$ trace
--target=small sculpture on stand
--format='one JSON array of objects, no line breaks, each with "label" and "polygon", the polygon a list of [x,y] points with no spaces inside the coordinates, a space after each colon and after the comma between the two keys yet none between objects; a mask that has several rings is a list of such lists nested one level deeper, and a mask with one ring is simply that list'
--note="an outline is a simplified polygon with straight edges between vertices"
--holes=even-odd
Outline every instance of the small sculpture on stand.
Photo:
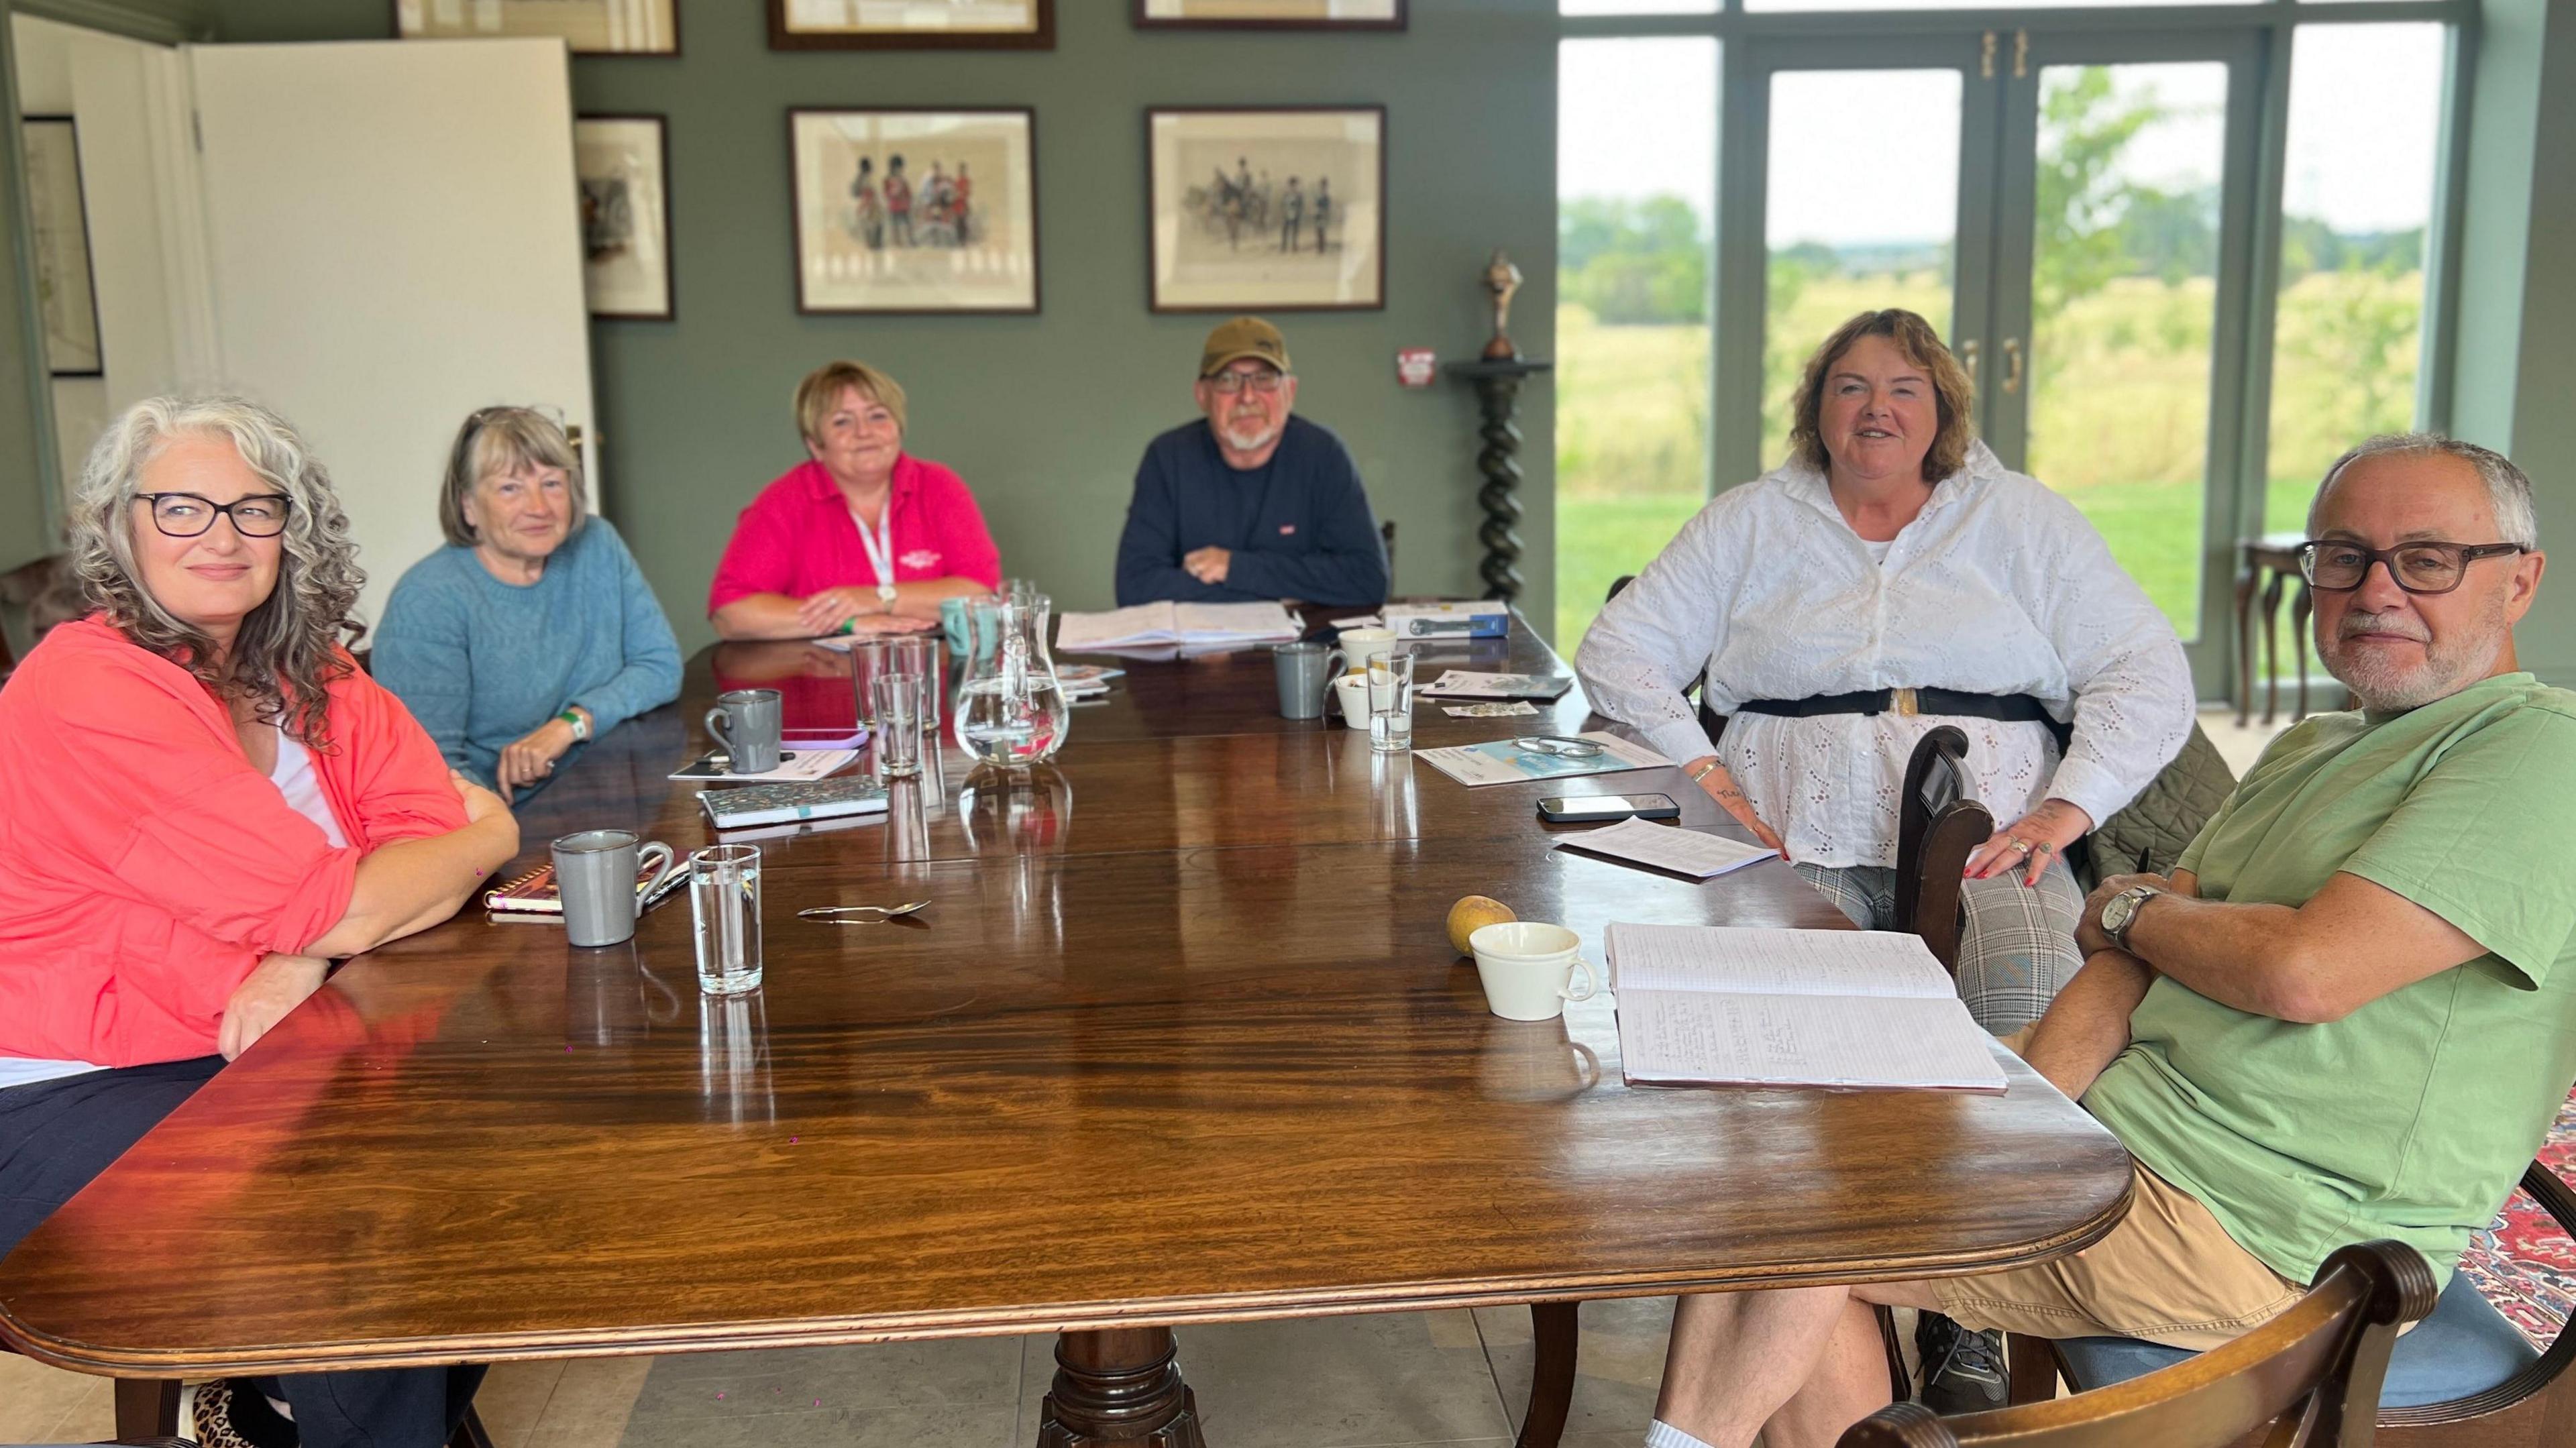
[{"label": "small sculpture on stand", "polygon": [[1482,356],[1489,361],[1518,361],[1520,354],[1507,332],[1508,314],[1513,296],[1523,282],[1522,273],[1498,247],[1483,274],[1484,286],[1493,298],[1494,318],[1493,336],[1484,346]]},{"label": "small sculpture on stand", "polygon": [[1478,361],[1448,364],[1448,373],[1471,381],[1477,390],[1482,417],[1477,465],[1486,480],[1477,495],[1485,517],[1477,532],[1486,552],[1480,566],[1486,598],[1514,604],[1526,584],[1516,567],[1523,548],[1515,530],[1523,511],[1514,494],[1522,475],[1515,457],[1523,437],[1515,422],[1518,391],[1524,378],[1551,370],[1551,362],[1523,360],[1507,332],[1509,306],[1524,278],[1500,248],[1479,275],[1480,284],[1493,303],[1493,332]]}]

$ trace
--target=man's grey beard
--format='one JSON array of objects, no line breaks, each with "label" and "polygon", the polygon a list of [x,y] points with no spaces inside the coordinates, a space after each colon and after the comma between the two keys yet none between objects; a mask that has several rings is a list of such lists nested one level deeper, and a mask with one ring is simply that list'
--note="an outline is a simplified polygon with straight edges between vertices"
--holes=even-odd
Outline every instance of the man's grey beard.
[{"label": "man's grey beard", "polygon": [[1277,438],[1284,429],[1284,423],[1252,432],[1238,432],[1229,427],[1222,432],[1227,445],[1238,452],[1255,452],[1266,446]]},{"label": "man's grey beard", "polygon": [[2356,705],[2368,711],[2390,713],[2414,709],[2448,696],[2489,674],[2508,634],[2501,595],[2491,597],[2469,636],[2449,645],[2428,641],[2423,662],[2403,667],[2381,658],[2350,651],[2349,640],[2364,633],[2381,632],[2417,638],[2420,624],[2380,630],[2354,629],[2352,625],[2372,615],[2346,614],[2343,629],[2335,639],[2319,638],[2319,655],[2331,674],[2348,688]]}]

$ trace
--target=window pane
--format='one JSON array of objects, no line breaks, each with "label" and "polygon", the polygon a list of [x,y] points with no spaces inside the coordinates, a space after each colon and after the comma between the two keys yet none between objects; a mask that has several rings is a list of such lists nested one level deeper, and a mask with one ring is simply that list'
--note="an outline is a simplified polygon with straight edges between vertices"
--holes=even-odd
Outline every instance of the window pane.
[{"label": "window pane", "polygon": [[1707,310],[1715,178],[1717,42],[1708,36],[1566,41],[1560,47],[1558,355],[1554,390],[1557,408],[1557,646],[1569,651],[1579,642],[1614,578],[1640,570],[1705,501],[1711,341]]},{"label": "window pane", "polygon": [[2303,531],[2308,503],[2325,468],[2347,447],[2374,433],[2404,430],[2415,423],[2423,305],[2425,236],[2432,209],[2446,36],[2439,24],[2301,26],[2293,47],[2264,527],[2271,531]]},{"label": "window pane", "polygon": [[2026,456],[2028,472],[2071,499],[2104,536],[2114,556],[2188,640],[2197,636],[2204,527],[2220,179],[2224,160],[2226,67],[2219,62],[2047,68],[2041,76]]},{"label": "window pane", "polygon": [[[1772,76],[1766,210],[1767,274],[1765,323],[1762,462],[1767,468],[1785,457],[1790,399],[1809,354],[1842,322],[1864,310],[1901,306],[1918,312],[1946,337],[1953,316],[1962,72],[1926,70],[1780,72]],[[1902,163],[1889,153],[1892,137],[1902,137]],[[1855,186],[1867,186],[1867,204],[1855,204]]]}]

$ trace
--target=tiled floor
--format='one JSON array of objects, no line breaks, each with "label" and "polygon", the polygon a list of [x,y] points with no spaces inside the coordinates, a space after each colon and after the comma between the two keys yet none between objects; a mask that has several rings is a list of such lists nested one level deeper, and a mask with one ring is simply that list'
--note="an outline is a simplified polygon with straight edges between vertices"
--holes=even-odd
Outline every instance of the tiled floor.
[{"label": "tiled floor", "polygon": [[[506,1364],[493,1369],[478,1404],[498,1448],[1023,1448],[1035,1442],[1041,1400],[1053,1371],[1051,1338],[1034,1337],[642,1359]],[[1199,1327],[1181,1331],[1181,1357],[1211,1443],[1228,1448],[1509,1448],[1526,1399],[1532,1352],[1526,1311],[1491,1309]],[[1586,1304],[1580,1376],[1564,1448],[1635,1448],[1650,1413],[1670,1312],[1670,1299]],[[0,1355],[0,1445],[107,1439],[114,1425],[105,1383]]]},{"label": "tiled floor", "polygon": [[[1037,1337],[869,1347],[499,1365],[480,1394],[480,1410],[499,1448],[995,1448],[1034,1444],[1040,1402],[1052,1373],[1051,1339]],[[1182,1334],[1182,1358],[1212,1443],[1228,1448],[1389,1448],[1393,1445],[1508,1448],[1525,1404],[1532,1358],[1528,1314],[1515,1308],[1192,1328]],[[1649,1417],[1662,1362],[1669,1298],[1585,1305],[1579,1380],[1565,1448],[1634,1448]],[[0,1445],[107,1439],[114,1427],[107,1383],[0,1354]],[[2200,721],[2239,775],[2278,729],[2235,727],[2231,711],[2209,710]]]}]

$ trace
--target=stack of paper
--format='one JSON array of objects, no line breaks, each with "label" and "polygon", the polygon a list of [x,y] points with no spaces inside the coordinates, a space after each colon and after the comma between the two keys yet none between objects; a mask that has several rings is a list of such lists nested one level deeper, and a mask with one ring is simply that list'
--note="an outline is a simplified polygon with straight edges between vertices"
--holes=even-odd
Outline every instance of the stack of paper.
[{"label": "stack of paper", "polygon": [[1629,741],[1604,730],[1570,736],[1601,745],[1601,752],[1583,757],[1524,749],[1512,740],[1418,750],[1414,757],[1470,787],[1557,779],[1672,765],[1671,761],[1643,744]]},{"label": "stack of paper", "polygon": [[1986,1036],[1957,997],[1952,980],[1918,937],[1902,933],[1612,924],[1604,944],[1614,989],[1624,1077],[1633,1084],[1706,1084],[1944,1089],[2001,1092],[2007,1084]]},{"label": "stack of paper", "polygon": [[1633,818],[1559,839],[1559,848],[1591,853],[1703,879],[1778,857],[1773,850],[1719,836]]},{"label": "stack of paper", "polygon": [[1161,645],[1193,646],[1293,641],[1303,629],[1281,604],[1274,602],[1207,604],[1160,601],[1097,613],[1061,614],[1055,648],[1064,651]]}]

